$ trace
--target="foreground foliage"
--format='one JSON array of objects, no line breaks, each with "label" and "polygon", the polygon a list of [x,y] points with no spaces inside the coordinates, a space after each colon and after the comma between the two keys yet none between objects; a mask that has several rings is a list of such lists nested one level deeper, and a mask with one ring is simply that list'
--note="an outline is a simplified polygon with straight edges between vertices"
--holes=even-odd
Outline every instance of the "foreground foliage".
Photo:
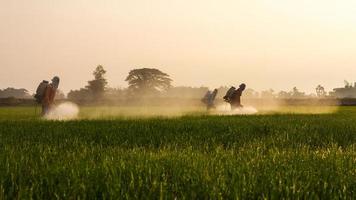
[{"label": "foreground foliage", "polygon": [[349,107],[336,113],[326,114],[282,114],[247,116],[186,116],[174,118],[122,119],[104,120],[46,121],[38,119],[29,113],[30,108],[2,109],[0,116],[0,199],[27,198],[49,199],[118,198],[128,199],[137,198],[179,198],[192,199],[196,198],[211,199],[227,198],[232,199],[271,199],[290,198],[323,199],[356,199],[356,109]]}]

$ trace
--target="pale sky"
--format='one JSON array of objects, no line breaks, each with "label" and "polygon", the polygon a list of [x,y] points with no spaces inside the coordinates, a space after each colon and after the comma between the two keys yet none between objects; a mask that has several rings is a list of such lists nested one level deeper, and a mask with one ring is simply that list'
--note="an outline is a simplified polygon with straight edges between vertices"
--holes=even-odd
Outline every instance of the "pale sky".
[{"label": "pale sky", "polygon": [[0,0],[0,88],[10,87],[22,87],[33,91],[42,79],[50,79],[54,74],[61,77],[60,88],[66,92],[83,87],[92,76],[92,72],[99,63],[105,67],[110,87],[128,87],[124,80],[131,68],[156,67],[171,75],[175,86],[201,86],[218,87],[222,85],[236,85],[243,81],[251,88],[262,90],[272,88],[276,90],[289,90],[295,86],[306,92],[314,92],[315,85],[322,84],[328,90],[343,85],[343,80],[356,81],[356,1],[350,0],[174,0]]}]

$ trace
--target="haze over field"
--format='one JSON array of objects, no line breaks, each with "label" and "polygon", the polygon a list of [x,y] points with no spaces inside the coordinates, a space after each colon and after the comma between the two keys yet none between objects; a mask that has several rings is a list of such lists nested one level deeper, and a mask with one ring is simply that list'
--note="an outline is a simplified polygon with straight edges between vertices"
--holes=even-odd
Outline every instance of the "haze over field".
[{"label": "haze over field", "polygon": [[354,55],[356,51],[356,2],[351,0],[336,1],[330,0],[287,0],[235,0],[193,1],[183,0],[179,1],[157,0],[153,1],[137,0],[124,1],[120,0],[63,0],[59,1],[37,0],[0,0],[0,89],[8,86],[28,88],[33,91],[40,80],[50,78],[54,75],[59,75],[62,80],[60,88],[66,92],[83,86],[92,76],[91,72],[98,64],[102,64],[108,71],[107,76],[111,87],[128,86],[124,80],[130,69],[137,67],[156,67],[171,75],[175,85],[207,86],[214,87],[239,83],[243,81],[256,90],[272,88],[276,90],[286,90],[296,86],[303,91],[312,92],[317,84],[323,84],[327,90],[342,85],[344,79],[356,82],[356,59]]}]

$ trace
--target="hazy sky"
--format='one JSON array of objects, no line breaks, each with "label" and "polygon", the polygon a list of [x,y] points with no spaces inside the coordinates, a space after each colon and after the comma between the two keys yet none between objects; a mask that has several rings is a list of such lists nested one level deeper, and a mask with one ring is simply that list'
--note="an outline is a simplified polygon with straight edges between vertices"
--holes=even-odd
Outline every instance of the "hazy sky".
[{"label": "hazy sky", "polygon": [[313,92],[316,85],[322,83],[328,90],[338,86],[343,86],[343,80],[356,81],[356,1],[351,0],[174,0],[21,0],[0,0],[0,88],[9,87],[23,87],[33,91],[41,79],[50,79],[54,74],[61,77],[61,87],[65,92],[82,87],[92,78],[92,70],[100,63],[107,69],[107,77],[111,87],[126,87],[125,78],[131,68],[148,67],[156,67],[171,75],[174,80],[174,85],[184,85],[217,87],[221,85],[235,85],[243,81],[250,87],[259,90],[272,88],[278,90],[288,90],[295,86],[307,92]]}]

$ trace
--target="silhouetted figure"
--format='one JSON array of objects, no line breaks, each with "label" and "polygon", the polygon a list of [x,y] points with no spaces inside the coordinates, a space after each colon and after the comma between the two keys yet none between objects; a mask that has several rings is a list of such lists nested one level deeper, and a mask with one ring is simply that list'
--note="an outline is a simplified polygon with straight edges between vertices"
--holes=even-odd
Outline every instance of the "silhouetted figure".
[{"label": "silhouetted figure", "polygon": [[39,85],[36,91],[35,97],[36,101],[42,105],[42,110],[41,114],[42,116],[47,115],[53,105],[55,96],[59,85],[60,80],[59,77],[55,76],[56,77],[53,77],[52,81],[49,85],[49,82],[44,80]]},{"label": "silhouetted figure", "polygon": [[204,96],[202,100],[202,101],[207,107],[208,112],[211,109],[215,108],[214,102],[217,94],[219,92],[217,91],[219,90],[215,89],[212,91],[214,92],[208,91],[207,92]]},{"label": "silhouetted figure", "polygon": [[241,100],[242,92],[245,90],[246,86],[243,82],[239,87],[237,90],[235,87],[231,87],[227,92],[225,96],[223,97],[225,101],[229,103],[231,106],[231,110],[235,110],[234,109],[243,107],[242,103],[241,105]]}]

